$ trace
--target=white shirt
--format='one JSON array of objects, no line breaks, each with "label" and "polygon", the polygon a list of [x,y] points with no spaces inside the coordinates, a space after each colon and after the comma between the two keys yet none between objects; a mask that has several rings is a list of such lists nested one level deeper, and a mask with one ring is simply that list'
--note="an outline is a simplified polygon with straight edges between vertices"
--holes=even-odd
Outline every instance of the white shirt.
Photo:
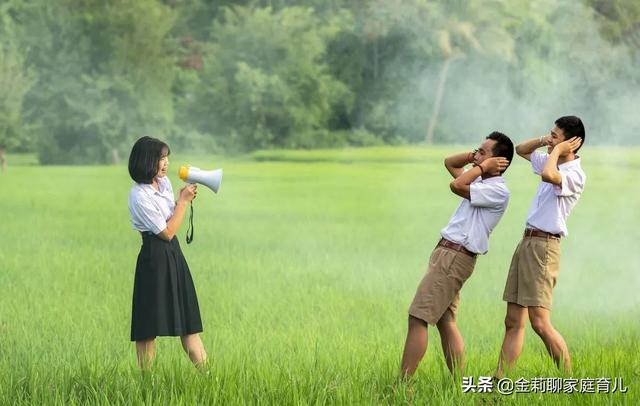
[{"label": "white shirt", "polygon": [[488,250],[489,235],[495,227],[504,213],[508,204],[510,193],[502,176],[498,176],[485,179],[479,177],[470,184],[470,200],[463,198],[446,227],[441,230],[441,236],[446,239],[462,245],[468,250],[477,254],[485,254]]},{"label": "white shirt", "polygon": [[[581,167],[581,159],[577,158],[557,166],[563,182],[559,186],[542,181],[539,185],[535,196],[528,212],[527,227],[538,229],[549,233],[558,234],[564,237],[568,235],[568,230],[566,224],[566,219],[575,206],[583,191],[586,180],[586,175]],[[536,151],[531,154],[531,163],[534,173],[540,175],[548,158],[548,154]]]},{"label": "white shirt", "polygon": [[128,204],[131,220],[133,228],[139,231],[149,231],[157,235],[167,227],[167,221],[173,214],[175,207],[174,197],[171,183],[168,176],[158,178],[158,184],[159,190],[154,189],[150,184],[138,183],[134,183],[129,193]]}]

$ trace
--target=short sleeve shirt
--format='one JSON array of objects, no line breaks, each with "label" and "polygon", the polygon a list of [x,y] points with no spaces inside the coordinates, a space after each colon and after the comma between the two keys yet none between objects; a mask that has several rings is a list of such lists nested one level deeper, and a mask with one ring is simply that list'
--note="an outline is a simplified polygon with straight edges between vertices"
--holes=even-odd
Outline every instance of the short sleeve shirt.
[{"label": "short sleeve shirt", "polygon": [[173,214],[175,207],[174,197],[171,182],[167,176],[158,178],[158,184],[159,190],[154,189],[151,184],[135,183],[130,190],[128,201],[131,222],[134,229],[142,232],[147,231],[157,234],[167,228],[167,221]]},{"label": "short sleeve shirt", "polygon": [[470,184],[470,200],[463,198],[446,227],[441,230],[441,236],[446,239],[462,245],[470,251],[479,254],[485,254],[488,250],[488,245],[489,236],[506,210],[510,196],[510,192],[502,176],[498,176],[485,179],[479,177]]},{"label": "short sleeve shirt", "polygon": [[[564,237],[568,235],[566,220],[582,194],[586,180],[586,175],[581,166],[581,159],[577,158],[557,166],[562,180],[561,185],[556,185],[542,181],[539,185],[528,213],[527,226],[554,234],[559,234]],[[531,163],[534,173],[540,175],[548,158],[548,154],[536,151],[531,154]]]}]

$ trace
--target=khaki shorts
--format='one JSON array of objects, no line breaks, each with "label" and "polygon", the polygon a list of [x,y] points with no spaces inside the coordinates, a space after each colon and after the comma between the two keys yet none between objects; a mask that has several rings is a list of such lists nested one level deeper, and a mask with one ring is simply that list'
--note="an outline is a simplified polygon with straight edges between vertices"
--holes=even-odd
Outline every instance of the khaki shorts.
[{"label": "khaki shorts", "polygon": [[412,303],[409,309],[409,314],[430,324],[434,325],[440,320],[454,320],[460,299],[459,292],[465,282],[472,274],[476,261],[476,257],[472,257],[462,252],[438,246],[433,251],[430,258],[428,270],[419,285]]},{"label": "khaki shorts", "polygon": [[510,267],[503,296],[503,300],[526,307],[531,306],[539,306],[551,310],[552,302],[552,295],[560,269],[560,240],[556,238],[534,237],[524,237],[515,250]]}]

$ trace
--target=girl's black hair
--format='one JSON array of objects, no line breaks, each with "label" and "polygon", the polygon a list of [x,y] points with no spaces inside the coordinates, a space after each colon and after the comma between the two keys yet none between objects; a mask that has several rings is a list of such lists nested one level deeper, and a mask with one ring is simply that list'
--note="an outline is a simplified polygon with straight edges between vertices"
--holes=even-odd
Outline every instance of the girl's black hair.
[{"label": "girl's black hair", "polygon": [[154,138],[145,136],[138,139],[133,146],[129,158],[128,168],[130,176],[135,182],[140,183],[150,184],[157,173],[159,162],[162,157],[170,154],[169,146],[161,140]]}]

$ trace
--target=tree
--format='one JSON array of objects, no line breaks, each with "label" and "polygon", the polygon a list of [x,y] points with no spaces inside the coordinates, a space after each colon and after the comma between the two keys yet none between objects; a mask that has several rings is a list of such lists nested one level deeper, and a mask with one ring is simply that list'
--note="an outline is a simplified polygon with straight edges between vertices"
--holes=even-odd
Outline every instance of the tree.
[{"label": "tree", "polygon": [[194,125],[199,132],[222,135],[220,142],[231,148],[248,149],[275,147],[310,147],[321,144],[328,135],[326,130],[333,104],[349,99],[347,87],[330,75],[323,59],[326,41],[334,35],[338,28],[335,24],[321,24],[311,8],[289,7],[276,12],[269,8],[234,7],[225,9],[223,16],[215,21],[212,31],[212,43],[205,58],[200,87],[195,89],[189,108]]},{"label": "tree", "polygon": [[500,3],[482,4],[476,1],[470,0],[466,1],[456,0],[456,1],[440,3],[441,8],[437,11],[442,18],[437,19],[437,27],[435,35],[443,60],[438,79],[437,89],[425,138],[427,144],[432,145],[451,63],[456,60],[466,58],[468,54],[473,52],[486,53],[506,61],[512,61],[514,57],[513,40],[507,31],[501,27],[498,20]]},{"label": "tree", "polygon": [[23,120],[24,98],[35,82],[35,76],[32,70],[26,68],[23,56],[18,48],[18,28],[9,14],[11,2],[0,6],[0,36],[2,40],[0,44],[0,166],[3,171],[6,166],[6,151],[20,147],[26,147],[29,143],[28,131]]},{"label": "tree", "polygon": [[601,26],[601,30],[605,38],[614,43],[626,43],[636,52],[640,51],[640,2],[633,0],[587,0],[586,3],[594,9],[597,14],[596,18]]},{"label": "tree", "polygon": [[425,22],[434,4],[419,0],[400,1],[361,0],[350,2],[349,15],[337,36],[328,45],[327,59],[332,73],[337,79],[349,86],[354,95],[353,109],[348,109],[342,106],[335,111],[336,117],[331,121],[334,129],[364,129],[375,134],[380,139],[392,143],[408,138],[407,133],[402,130],[403,123],[397,111],[400,103],[399,97],[413,77],[433,60],[433,48],[424,35],[428,28]]},{"label": "tree", "polygon": [[27,96],[29,104],[34,106],[29,118],[38,126],[38,150],[41,163],[75,163],[118,162],[122,153],[130,148],[132,140],[144,134],[167,135],[173,121],[173,112],[171,88],[176,67],[168,36],[173,26],[174,15],[170,8],[152,0],[122,0],[107,2],[95,0],[67,0],[63,2],[38,1],[25,4],[17,15],[25,26],[23,40],[25,49],[29,49],[26,62],[38,70],[40,80]]}]

